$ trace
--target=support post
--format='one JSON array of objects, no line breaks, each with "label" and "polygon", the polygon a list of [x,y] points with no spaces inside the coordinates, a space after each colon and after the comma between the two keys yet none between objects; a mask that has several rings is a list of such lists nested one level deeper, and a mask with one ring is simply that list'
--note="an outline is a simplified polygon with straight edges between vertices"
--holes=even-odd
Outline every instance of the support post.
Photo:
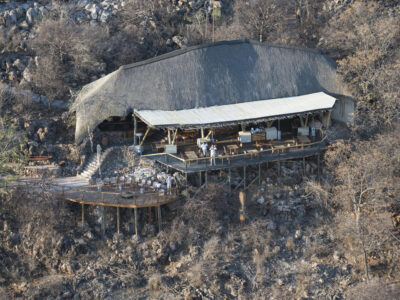
[{"label": "support post", "polygon": [[162,229],[162,220],[161,211],[161,207],[159,206],[157,206],[157,215],[158,223],[158,227],[159,233]]},{"label": "support post", "polygon": [[331,121],[331,111],[328,111],[326,123],[326,129],[328,129],[330,125]]},{"label": "support post", "polygon": [[148,207],[148,223],[151,224],[152,224],[152,216],[151,207]]},{"label": "support post", "polygon": [[243,189],[245,192],[246,188],[246,166],[244,166],[243,169],[244,176],[243,185]]},{"label": "support post", "polygon": [[201,138],[204,138],[204,128],[201,128]]},{"label": "support post", "polygon": [[119,207],[115,208],[117,209],[117,232],[119,235],[120,231],[120,214]]},{"label": "support post", "polygon": [[84,213],[84,205],[82,202],[81,209],[81,215],[82,227],[84,227],[85,218]]},{"label": "support post", "polygon": [[188,174],[189,173],[185,172],[185,183],[186,195],[186,199],[189,199],[188,182]]},{"label": "support post", "polygon": [[259,163],[258,166],[258,183],[260,187],[261,184],[261,163]]},{"label": "support post", "polygon": [[138,209],[136,206],[134,209],[134,220],[135,230],[135,234],[138,235],[138,219],[137,221],[138,217]]},{"label": "support post", "polygon": [[205,174],[205,185],[208,186],[208,172],[206,169]]},{"label": "support post", "polygon": [[168,144],[171,144],[171,130],[169,129],[167,129],[168,133]]},{"label": "support post", "polygon": [[229,188],[230,192],[232,192],[231,179],[231,168],[229,168],[228,171],[228,178]]},{"label": "support post", "polygon": [[203,172],[199,171],[199,187],[201,187],[202,183],[202,173]]},{"label": "support post", "polygon": [[303,176],[307,175],[306,174],[306,170],[305,157],[303,157]]},{"label": "support post", "polygon": [[101,231],[103,237],[105,234],[105,208],[104,206],[101,206],[101,220],[102,218],[101,227]]},{"label": "support post", "polygon": [[137,136],[136,138],[137,130],[137,120],[135,115],[133,113],[134,125],[134,145],[137,145]]},{"label": "support post", "polygon": [[278,177],[280,177],[281,173],[280,158],[278,158],[278,163],[277,161],[278,165]]},{"label": "support post", "polygon": [[307,127],[308,125],[309,118],[309,114],[307,114],[305,119],[304,126]]}]

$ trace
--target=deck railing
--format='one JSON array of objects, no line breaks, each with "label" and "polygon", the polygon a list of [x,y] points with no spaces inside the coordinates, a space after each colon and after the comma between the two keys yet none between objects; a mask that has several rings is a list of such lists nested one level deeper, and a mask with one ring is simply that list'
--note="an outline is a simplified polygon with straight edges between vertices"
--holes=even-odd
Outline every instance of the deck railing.
[{"label": "deck railing", "polygon": [[[276,153],[277,156],[283,156],[284,153],[289,152],[295,152],[296,149],[303,150],[316,146],[319,146],[319,148],[324,144],[327,138],[324,134],[320,128],[320,134],[322,138],[317,141],[309,143],[292,145],[280,145],[279,148],[273,147],[263,150],[259,150],[256,152],[249,152],[237,154],[229,155],[217,155],[215,158],[216,162],[222,162],[226,161],[229,163],[234,160],[237,160],[242,158],[251,159]],[[142,155],[142,157],[164,157],[160,160],[168,164],[177,161],[187,166],[204,163],[209,164],[211,156],[204,157],[200,157],[195,159],[185,159],[173,154],[167,153],[154,153],[152,154]]]}]

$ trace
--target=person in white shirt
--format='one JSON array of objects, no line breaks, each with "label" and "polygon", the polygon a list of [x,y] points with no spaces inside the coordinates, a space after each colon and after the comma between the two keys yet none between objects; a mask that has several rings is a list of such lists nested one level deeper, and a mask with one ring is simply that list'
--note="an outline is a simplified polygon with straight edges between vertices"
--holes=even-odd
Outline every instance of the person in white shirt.
[{"label": "person in white shirt", "polygon": [[202,151],[204,156],[207,156],[208,148],[208,144],[206,143],[202,143],[201,146]]},{"label": "person in white shirt", "polygon": [[170,194],[171,194],[173,179],[173,177],[169,174],[166,180],[167,186],[167,193]]},{"label": "person in white shirt", "polygon": [[212,145],[210,148],[210,165],[216,165],[216,153],[217,149],[215,145]]}]

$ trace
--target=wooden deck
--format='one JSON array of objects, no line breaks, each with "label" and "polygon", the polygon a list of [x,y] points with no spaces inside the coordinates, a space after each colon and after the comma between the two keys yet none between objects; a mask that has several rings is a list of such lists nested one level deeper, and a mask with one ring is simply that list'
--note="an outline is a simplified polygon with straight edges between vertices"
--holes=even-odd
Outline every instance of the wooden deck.
[{"label": "wooden deck", "polygon": [[167,204],[178,200],[178,194],[176,190],[173,191],[171,195],[165,194],[161,194],[158,192],[134,193],[132,197],[128,199],[121,196],[121,193],[109,192],[101,192],[82,189],[73,189],[63,188],[62,191],[57,192],[58,197],[65,200],[86,205],[96,205],[110,207],[137,208],[155,207]]},{"label": "wooden deck", "polygon": [[229,155],[218,155],[216,158],[216,165],[210,165],[210,158],[206,157],[194,159],[186,159],[178,157],[178,156],[165,153],[160,153],[144,155],[142,157],[152,160],[163,166],[185,173],[192,173],[206,171],[219,170],[260,164],[262,163],[289,160],[318,155],[320,153],[326,150],[327,145],[324,139],[321,141],[304,145],[289,146],[291,147],[280,146],[265,150],[249,150],[245,153]]}]

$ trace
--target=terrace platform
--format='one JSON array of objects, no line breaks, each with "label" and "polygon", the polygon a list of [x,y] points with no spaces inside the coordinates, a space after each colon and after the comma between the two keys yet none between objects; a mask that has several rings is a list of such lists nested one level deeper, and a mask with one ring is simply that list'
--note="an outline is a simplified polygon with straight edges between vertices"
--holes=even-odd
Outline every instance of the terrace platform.
[{"label": "terrace platform", "polygon": [[202,157],[191,159],[187,159],[174,155],[166,153],[157,153],[142,155],[142,157],[153,161],[167,168],[175,170],[187,174],[206,171],[220,170],[256,165],[268,162],[273,162],[297,159],[315,156],[326,150],[327,144],[324,138],[321,140],[313,143],[289,146],[282,145],[278,147],[262,150],[258,150],[255,148],[249,148],[242,153],[230,155],[220,154],[215,157],[215,165],[211,165],[210,161],[210,157]]}]

